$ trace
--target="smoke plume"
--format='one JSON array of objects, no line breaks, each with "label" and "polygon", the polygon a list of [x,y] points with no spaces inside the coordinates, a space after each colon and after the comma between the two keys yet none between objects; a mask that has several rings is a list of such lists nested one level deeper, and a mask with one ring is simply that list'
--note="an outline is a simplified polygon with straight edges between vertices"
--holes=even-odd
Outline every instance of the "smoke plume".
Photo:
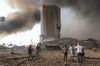
[{"label": "smoke plume", "polygon": [[[39,8],[39,6],[46,5],[54,5],[58,6],[62,8],[70,8],[72,12],[76,14],[77,19],[76,21],[81,23],[76,25],[80,27],[77,27],[77,29],[80,28],[81,24],[84,24],[82,23],[83,21],[85,23],[85,27],[87,28],[82,29],[88,35],[87,32],[87,31],[90,32],[88,31],[92,32],[93,30],[93,34],[97,34],[96,37],[100,32],[98,28],[100,28],[99,25],[100,27],[100,21],[99,16],[100,18],[100,0],[7,0],[8,4],[13,8],[15,8],[19,10],[19,12],[17,13],[9,14],[11,15],[7,17],[7,20],[1,23],[0,24],[0,33],[8,33],[6,34],[14,32],[21,31],[28,29],[29,29],[34,25],[35,25],[36,22],[40,20],[40,11],[36,8]],[[84,29],[89,28],[91,29],[86,30]],[[81,19],[81,21],[79,17],[83,17]],[[73,33],[74,33],[74,31],[70,32]],[[72,20],[73,22],[75,21],[73,20]],[[76,33],[75,35],[77,36]],[[95,32],[97,33],[94,33]]]},{"label": "smoke plume", "polygon": [[12,33],[14,33],[22,31],[31,29],[36,23],[39,23],[40,19],[40,12],[36,5],[32,2],[30,1],[32,0],[9,0],[7,1],[10,6],[15,9],[18,9],[18,12],[11,13],[6,17],[4,21],[0,22],[0,34],[1,34],[5,35],[6,33],[6,35]]},{"label": "smoke plume", "polygon": [[[56,5],[62,8],[63,10],[63,8],[66,9],[66,14],[67,13],[66,15],[64,10],[64,14],[61,16],[63,17],[62,20],[63,18],[62,22],[63,20],[62,25],[63,25],[62,28],[62,33],[61,33],[63,37],[65,36],[77,38],[81,39],[86,38],[84,39],[88,38],[92,38],[99,39],[100,41],[99,33],[100,35],[100,29],[99,31],[100,25],[100,0],[44,0],[43,3],[43,4],[48,5],[48,4],[51,5]],[[67,11],[68,10],[70,9],[70,11]]]},{"label": "smoke plume", "polygon": [[99,11],[100,13],[100,0],[43,0],[43,2],[41,3],[45,4],[49,5],[47,4],[52,5],[56,5],[61,7],[65,7],[68,8],[68,7],[73,9],[82,14],[83,15],[90,16],[91,18],[91,14],[94,15],[98,14],[99,12],[99,16],[100,15]]}]

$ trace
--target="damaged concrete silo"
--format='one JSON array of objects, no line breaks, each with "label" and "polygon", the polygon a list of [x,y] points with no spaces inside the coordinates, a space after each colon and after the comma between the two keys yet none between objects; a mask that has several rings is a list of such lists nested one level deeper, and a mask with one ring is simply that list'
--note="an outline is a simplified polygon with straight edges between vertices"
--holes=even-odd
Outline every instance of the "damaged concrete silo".
[{"label": "damaged concrete silo", "polygon": [[43,5],[41,9],[41,41],[43,42],[44,41],[48,41],[58,39],[60,38],[60,32],[59,34],[61,26],[60,13],[60,8],[58,6],[52,5]]}]

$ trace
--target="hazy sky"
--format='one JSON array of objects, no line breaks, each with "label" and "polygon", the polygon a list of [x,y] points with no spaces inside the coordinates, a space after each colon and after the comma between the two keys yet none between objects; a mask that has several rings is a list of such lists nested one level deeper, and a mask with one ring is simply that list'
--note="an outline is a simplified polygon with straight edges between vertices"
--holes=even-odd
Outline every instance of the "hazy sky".
[{"label": "hazy sky", "polygon": [[62,29],[61,33],[62,37],[66,37],[64,36],[69,37],[76,38],[81,40],[84,39],[93,38],[99,40],[100,40],[100,35],[99,37],[100,32],[99,28],[100,28],[99,24],[100,26],[100,22],[97,20],[98,21],[95,20],[93,21],[90,19],[81,15],[77,12],[70,8],[62,8],[61,17],[62,25]]},{"label": "hazy sky", "polygon": [[[39,40],[40,30],[40,24],[37,24],[30,30],[25,31],[21,32],[16,33],[18,32],[11,34],[10,34],[6,36],[0,38],[0,43],[9,43],[7,44],[11,43],[19,45],[27,45],[31,44],[31,39],[34,43],[34,44],[38,43],[40,39]],[[0,0],[0,4],[3,6],[0,6],[0,16],[4,16],[7,17],[10,13],[17,12],[17,10],[12,8],[9,6],[8,5],[5,1],[6,0]]]},{"label": "hazy sky", "polygon": [[[79,11],[71,7],[62,7],[61,10],[61,22],[62,26],[61,35],[63,37],[69,37],[73,38],[82,39],[94,38],[98,40],[100,40],[100,35],[99,37],[100,32],[99,27],[100,29],[100,20],[97,18],[100,17],[96,15],[98,14],[94,13],[96,11],[91,11],[91,13],[89,13],[86,11],[85,16],[83,11],[81,14],[80,10],[81,11],[80,9]],[[27,23],[23,26],[22,24],[22,27],[25,27],[23,28],[21,28],[22,31],[17,31],[19,32],[14,31],[14,33],[8,35],[3,37],[4,38],[0,38],[0,43],[12,43],[20,45],[20,44],[22,45],[26,44],[24,45],[30,44],[30,42],[33,38],[33,42],[37,43],[38,41],[39,43],[40,28],[40,24],[36,24],[33,28],[33,26],[35,23],[27,21],[24,23]],[[18,9],[10,7],[5,1],[6,0],[0,0],[0,5],[3,5],[1,6],[0,7],[0,16],[5,16],[6,18],[9,14],[13,13],[18,12]],[[19,6],[21,9],[23,6],[26,8],[22,9],[22,13],[25,10],[27,11],[23,14],[25,15],[22,14],[22,18],[24,16],[26,17],[23,19],[27,18],[26,14],[30,15],[27,10],[29,9],[30,10],[29,12],[33,11],[34,10],[36,9],[34,8],[35,9],[32,8],[31,10],[30,6],[34,7],[33,6],[35,5],[30,5],[26,7],[24,6],[26,2],[24,3],[22,3],[24,4]],[[1,25],[3,24],[1,23],[0,22],[0,27],[2,27]],[[84,12],[85,7],[84,6],[84,9],[82,9]],[[25,31],[24,30],[24,29],[26,29],[28,30]],[[16,18],[16,14],[14,14],[15,16]],[[97,16],[98,17],[95,17],[93,16]],[[84,5],[83,2],[82,5]],[[17,18],[19,18],[18,15]],[[26,28],[29,27],[31,28],[27,28],[29,29]],[[20,28],[18,28],[18,30],[20,29]],[[19,14],[21,13],[16,13]],[[13,0],[15,1],[17,0]],[[5,33],[4,31],[3,33]]]}]

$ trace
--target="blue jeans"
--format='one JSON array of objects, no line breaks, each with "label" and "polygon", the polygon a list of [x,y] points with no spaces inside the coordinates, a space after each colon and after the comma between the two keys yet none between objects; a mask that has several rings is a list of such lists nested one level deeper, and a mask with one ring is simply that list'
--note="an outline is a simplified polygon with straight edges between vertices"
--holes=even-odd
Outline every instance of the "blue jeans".
[{"label": "blue jeans", "polygon": [[82,63],[82,53],[78,53],[77,55],[78,59],[78,62],[81,63]]}]

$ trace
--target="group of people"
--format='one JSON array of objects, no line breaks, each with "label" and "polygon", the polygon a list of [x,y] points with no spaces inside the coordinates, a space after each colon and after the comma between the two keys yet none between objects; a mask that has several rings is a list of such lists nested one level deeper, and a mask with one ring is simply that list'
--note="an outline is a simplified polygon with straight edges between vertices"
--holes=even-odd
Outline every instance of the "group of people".
[{"label": "group of people", "polygon": [[[83,60],[82,60],[84,57],[84,50],[83,46],[80,45],[80,43],[77,43],[77,46],[74,47],[72,44],[68,47],[66,44],[63,48],[64,57],[64,61],[67,61],[68,58],[68,54],[69,52],[70,60],[71,61],[73,62],[75,59],[74,60],[75,54],[75,49],[76,51],[79,64],[80,62],[81,64]],[[35,55],[35,56],[39,56],[40,50],[40,48],[37,44],[36,51],[34,55],[33,54],[34,49],[33,48],[31,44],[28,48],[28,55],[29,59],[32,59],[33,57]]]},{"label": "group of people", "polygon": [[83,60],[82,60],[84,56],[84,50],[83,46],[79,45],[81,44],[79,43],[78,42],[76,47],[73,47],[73,45],[70,45],[68,48],[66,44],[63,49],[64,57],[64,61],[67,61],[68,57],[68,53],[69,53],[70,59],[73,63],[75,55],[75,49],[76,49],[78,61],[80,63],[82,63]]}]

